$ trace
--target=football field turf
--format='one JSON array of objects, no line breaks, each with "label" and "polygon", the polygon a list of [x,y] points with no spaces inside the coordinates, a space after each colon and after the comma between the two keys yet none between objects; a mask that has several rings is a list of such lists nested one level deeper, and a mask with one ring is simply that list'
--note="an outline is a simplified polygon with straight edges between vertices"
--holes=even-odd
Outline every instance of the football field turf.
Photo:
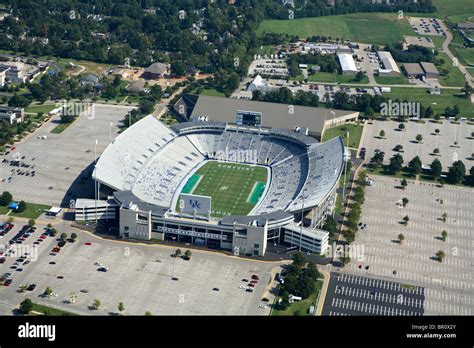
[{"label": "football field turf", "polygon": [[233,163],[209,161],[200,168],[188,181],[183,188],[182,193],[188,193],[192,194],[212,197],[211,216],[217,217],[221,217],[225,215],[247,215],[258,202],[265,189],[268,173],[267,168],[260,166],[255,166]]}]

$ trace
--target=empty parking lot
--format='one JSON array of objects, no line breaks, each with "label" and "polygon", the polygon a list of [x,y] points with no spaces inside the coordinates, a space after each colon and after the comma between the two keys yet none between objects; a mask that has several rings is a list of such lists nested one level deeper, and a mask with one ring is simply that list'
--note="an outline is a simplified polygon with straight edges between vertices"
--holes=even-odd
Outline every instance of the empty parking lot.
[{"label": "empty parking lot", "polygon": [[[3,296],[2,313],[8,314],[8,308],[19,304],[26,296],[37,302],[84,315],[99,315],[116,314],[118,303],[123,301],[126,314],[142,315],[147,311],[157,315],[269,315],[269,309],[259,306],[265,304],[261,300],[271,276],[270,271],[276,264],[251,261],[226,256],[216,253],[200,251],[193,251],[192,259],[188,261],[170,256],[175,249],[162,246],[150,246],[102,240],[80,232],[79,240],[74,243],[68,243],[58,255],[50,257],[49,252],[55,242],[51,236],[44,243],[38,261],[29,263],[23,271],[15,274],[11,287],[2,289]],[[241,288],[249,283],[241,280],[250,278],[252,274],[257,274],[260,279],[251,293]],[[22,284],[37,284],[34,292],[18,293],[17,289]],[[48,285],[56,295],[48,299],[40,296]],[[7,262],[0,266],[3,272],[7,272],[14,259],[9,258]],[[95,299],[100,299],[101,305],[97,311],[89,309]],[[107,272],[98,272],[99,263],[109,268]],[[75,297],[75,303],[69,303],[72,293]]]},{"label": "empty parking lot", "polygon": [[[367,224],[367,228],[358,232],[355,244],[364,246],[364,258],[360,262],[355,260],[347,266],[348,272],[425,287],[425,314],[470,315],[474,314],[474,289],[473,285],[474,273],[472,266],[474,265],[474,238],[472,234],[474,226],[474,217],[471,210],[474,205],[474,190],[447,185],[440,187],[429,183],[410,181],[405,191],[399,188],[399,179],[372,175],[375,184],[366,188],[366,197],[362,209],[361,221]],[[435,257],[439,249],[445,253],[445,259],[441,262]],[[400,202],[405,196],[409,201],[406,207],[400,206]],[[442,231],[447,231],[447,240],[442,241]],[[404,226],[403,221],[404,216],[409,216],[408,224]],[[403,234],[405,238],[401,244],[398,239],[399,234]],[[444,213],[448,215],[445,223],[441,218]]]},{"label": "empty parking lot", "polygon": [[[82,172],[95,161],[95,149],[98,157],[110,142],[116,137],[120,121],[132,107],[126,106],[102,105],[95,105],[95,115],[80,115],[75,122],[60,134],[49,133],[58,124],[59,116],[54,117],[23,142],[16,145],[16,150],[12,152],[20,157],[25,157],[21,161],[30,167],[26,168],[13,167],[6,163],[0,163],[0,180],[11,177],[11,181],[2,181],[2,188],[12,193],[15,200],[24,200],[28,202],[58,205],[78,196],[85,197],[93,193],[93,184],[86,181],[79,181],[72,187],[73,182],[83,175],[90,176],[90,171]],[[29,176],[16,174],[18,169],[28,172]],[[10,155],[0,157],[9,160],[13,159]],[[38,136],[46,136],[46,139],[38,139]],[[97,142],[96,150],[94,147],[96,138]],[[65,198],[67,192],[71,193]],[[34,171],[35,176],[30,175]]]},{"label": "empty parking lot", "polygon": [[328,289],[328,294],[325,300],[322,315],[335,316],[360,315],[406,316],[412,316],[423,315],[424,295],[424,289],[421,287],[413,287],[391,281],[384,280],[346,274],[332,273]]},{"label": "empty parking lot", "polygon": [[[471,136],[471,132],[474,132],[474,125],[470,125],[465,121],[461,121],[459,125],[447,121],[443,121],[439,124],[428,121],[424,124],[413,122],[408,122],[404,123],[405,127],[403,131],[398,130],[399,122],[391,121],[373,121],[372,124],[368,123],[365,127],[364,136],[362,147],[367,148],[366,158],[369,160],[373,156],[375,148],[385,152],[385,163],[389,161],[390,157],[397,153],[393,149],[399,144],[403,146],[403,151],[400,153],[407,164],[414,156],[419,156],[423,165],[430,165],[435,158],[439,159],[445,171],[455,160],[462,160],[469,169],[474,163],[472,156],[474,149],[474,140]],[[418,143],[415,139],[417,134],[421,134],[423,138],[422,142]],[[383,139],[379,136],[381,129],[386,133]],[[433,152],[435,148],[439,148],[439,154],[435,155]],[[439,133],[436,133],[436,129],[439,129]]]}]

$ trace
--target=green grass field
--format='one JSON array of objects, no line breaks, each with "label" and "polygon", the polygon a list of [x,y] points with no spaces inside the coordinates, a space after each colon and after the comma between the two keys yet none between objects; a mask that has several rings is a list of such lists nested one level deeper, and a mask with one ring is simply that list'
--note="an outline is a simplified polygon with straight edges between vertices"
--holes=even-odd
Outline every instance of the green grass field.
[{"label": "green grass field", "polygon": [[408,84],[408,81],[406,77],[405,77],[403,73],[398,76],[375,76],[375,79],[377,83],[385,85],[399,85]]},{"label": "green grass field", "polygon": [[20,213],[15,213],[13,212],[9,215],[15,217],[19,217],[31,219],[36,219],[47,210],[48,210],[52,207],[50,205],[46,205],[31,203],[26,202],[26,206],[27,206],[26,210]]},{"label": "green grass field", "polygon": [[[440,76],[439,81],[442,86],[457,87],[457,86],[462,87],[464,86],[465,82],[463,75],[458,67],[453,66],[452,60],[443,52],[438,52],[438,58],[442,58],[444,60],[444,64],[437,69],[440,71]],[[446,69],[449,71],[447,75],[442,75],[442,69]]]},{"label": "green grass field", "polygon": [[298,302],[291,304],[284,310],[279,310],[275,308],[272,311],[272,316],[290,316],[295,315],[295,312],[302,316],[309,316],[309,309],[311,305],[315,305],[314,306],[316,310],[317,305],[316,300],[317,302],[318,295],[321,290],[323,283],[321,280],[317,280],[316,285],[316,291],[308,298]]},{"label": "green grass field", "polygon": [[327,141],[335,137],[339,136],[343,137],[344,143],[347,147],[347,131],[349,131],[349,147],[354,148],[358,148],[360,140],[362,134],[363,126],[355,124],[348,124],[342,125],[337,127],[331,128],[325,130],[323,136],[323,142]]},{"label": "green grass field", "polygon": [[268,172],[266,167],[211,161],[202,166],[188,181],[181,192],[212,197],[212,210],[211,215],[215,217],[221,217],[227,215],[247,215],[258,202],[265,188]]},{"label": "green grass field", "polygon": [[441,89],[441,95],[430,95],[427,90],[420,88],[410,88],[392,87],[391,93],[386,93],[385,95],[393,100],[397,99],[410,101],[411,102],[419,102],[426,108],[430,105],[436,114],[437,113],[442,114],[447,106],[452,106],[457,105],[461,112],[461,117],[474,118],[474,109],[469,100],[458,95],[461,90]]},{"label": "green grass field", "polygon": [[433,0],[433,4],[437,7],[437,11],[433,14],[427,14],[424,16],[428,16],[442,18],[453,15],[460,15],[468,13],[472,13],[474,16],[474,2],[471,0]]},{"label": "green grass field", "polygon": [[26,108],[25,107],[25,112],[28,113],[35,113],[42,112],[45,114],[49,113],[51,111],[56,108],[56,105],[54,104],[45,104],[41,105],[33,105]]},{"label": "green grass field", "polygon": [[264,20],[257,31],[258,34],[269,33],[286,33],[290,35],[296,35],[302,39],[314,35],[326,36],[334,38],[342,38],[347,40],[379,45],[386,44],[393,44],[403,39],[403,35],[413,35],[414,33],[406,19],[398,21],[396,13],[356,13],[352,14],[322,17],[306,18],[290,20]]},{"label": "green grass field", "polygon": [[38,312],[48,316],[76,316],[79,314],[76,314],[69,312],[56,308],[35,303],[33,303],[32,311]]}]

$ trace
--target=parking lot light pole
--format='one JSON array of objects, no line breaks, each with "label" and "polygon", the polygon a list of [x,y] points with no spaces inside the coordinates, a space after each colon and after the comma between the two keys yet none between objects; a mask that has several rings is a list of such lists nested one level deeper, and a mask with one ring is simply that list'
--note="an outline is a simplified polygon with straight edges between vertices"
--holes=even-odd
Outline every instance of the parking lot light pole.
[{"label": "parking lot light pole", "polygon": [[[94,180],[95,198],[95,219],[96,229],[97,227],[97,194],[98,196],[97,187],[97,182],[98,181]],[[97,147],[98,141],[99,140],[95,139],[94,152],[94,170],[96,169],[97,159]]]},{"label": "parking lot light pole", "polygon": [[[343,186],[342,201],[344,207],[345,205],[345,195],[346,181],[347,167],[348,155],[347,157],[345,151],[344,153],[344,157],[345,161],[344,170]],[[350,134],[348,130],[347,132],[347,148],[349,154],[350,154],[349,145],[349,138]],[[346,147],[344,147],[344,152],[346,148]]]}]

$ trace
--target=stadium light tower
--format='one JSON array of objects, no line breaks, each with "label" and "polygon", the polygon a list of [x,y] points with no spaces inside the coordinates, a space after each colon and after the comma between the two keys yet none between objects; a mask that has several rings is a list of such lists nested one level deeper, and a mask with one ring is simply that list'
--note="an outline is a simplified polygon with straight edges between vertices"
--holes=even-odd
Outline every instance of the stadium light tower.
[{"label": "stadium light tower", "polygon": [[303,189],[302,192],[302,205],[301,218],[300,233],[299,250],[300,251],[301,251],[302,245],[302,237],[303,231],[304,213],[304,202],[306,189]]},{"label": "stadium light tower", "polygon": [[[344,173],[343,184],[342,201],[344,208],[345,206],[345,194],[346,182],[347,166],[347,162],[350,156],[349,143],[349,138],[350,134],[348,130],[346,133],[347,137],[347,146],[348,147],[344,147]],[[346,155],[346,148],[349,154],[349,156]]]}]

